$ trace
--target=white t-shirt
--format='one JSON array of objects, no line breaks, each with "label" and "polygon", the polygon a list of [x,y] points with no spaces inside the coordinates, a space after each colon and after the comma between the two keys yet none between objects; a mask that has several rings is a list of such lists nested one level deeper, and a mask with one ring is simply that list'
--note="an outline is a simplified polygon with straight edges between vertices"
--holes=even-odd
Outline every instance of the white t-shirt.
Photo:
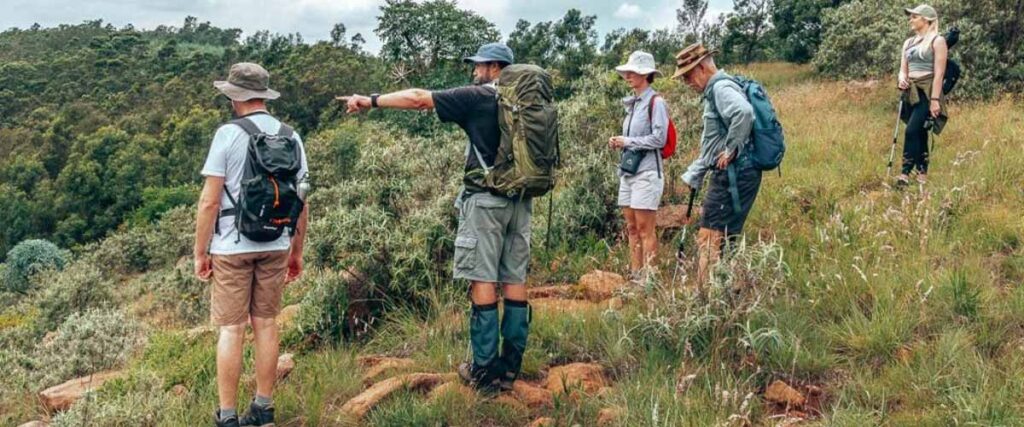
[{"label": "white t-shirt", "polygon": [[[225,124],[218,129],[215,135],[207,158],[201,174],[206,177],[224,177],[226,187],[237,202],[250,137],[240,126],[233,124]],[[290,246],[290,233],[286,232],[277,240],[270,242],[254,242],[236,232],[234,215],[219,218],[220,235],[213,233],[210,249],[211,254],[223,255],[288,250]],[[281,122],[268,114],[255,114],[247,116],[259,129],[268,134],[275,134],[280,131]],[[308,175],[308,166],[303,143],[299,135],[294,133],[302,155],[300,172],[297,176],[301,180]],[[234,206],[227,194],[222,191],[220,211]]]}]

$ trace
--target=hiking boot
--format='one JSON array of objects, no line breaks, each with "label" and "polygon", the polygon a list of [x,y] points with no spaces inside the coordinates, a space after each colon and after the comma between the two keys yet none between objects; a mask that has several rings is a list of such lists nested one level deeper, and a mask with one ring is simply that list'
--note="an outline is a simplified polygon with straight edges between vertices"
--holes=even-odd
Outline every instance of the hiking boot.
[{"label": "hiking boot", "polygon": [[265,407],[252,402],[248,411],[244,413],[239,422],[239,426],[268,427],[274,427],[274,411],[273,404]]},{"label": "hiking boot", "polygon": [[498,385],[500,390],[504,392],[512,391],[514,387],[514,383],[517,379],[515,374],[511,372],[506,372],[498,381]]},{"label": "hiking boot", "polygon": [[906,187],[910,184],[909,177],[905,175],[899,175],[895,180],[895,188],[900,190]]},{"label": "hiking boot", "polygon": [[488,374],[485,369],[479,368],[468,362],[464,362],[458,366],[457,371],[462,380],[472,387],[480,391],[493,391],[500,387],[496,379],[487,380]]},{"label": "hiking boot", "polygon": [[239,420],[237,416],[231,416],[223,420],[220,416],[220,411],[219,409],[215,411],[214,417],[215,425],[217,427],[240,427]]}]

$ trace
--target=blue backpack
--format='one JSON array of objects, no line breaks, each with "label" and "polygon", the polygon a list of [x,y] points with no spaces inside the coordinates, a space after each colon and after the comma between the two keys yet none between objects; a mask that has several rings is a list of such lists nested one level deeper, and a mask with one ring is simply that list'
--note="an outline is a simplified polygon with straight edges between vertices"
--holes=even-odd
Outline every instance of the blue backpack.
[{"label": "blue backpack", "polygon": [[[769,171],[777,168],[781,165],[785,152],[784,132],[770,99],[762,84],[758,81],[739,76],[733,77],[729,76],[709,82],[713,85],[723,79],[730,79],[738,85],[752,106],[755,118],[747,151],[752,164],[756,168],[763,171]],[[723,125],[727,128],[717,109],[714,86],[712,86],[711,96],[709,100],[712,108],[718,116]]]}]

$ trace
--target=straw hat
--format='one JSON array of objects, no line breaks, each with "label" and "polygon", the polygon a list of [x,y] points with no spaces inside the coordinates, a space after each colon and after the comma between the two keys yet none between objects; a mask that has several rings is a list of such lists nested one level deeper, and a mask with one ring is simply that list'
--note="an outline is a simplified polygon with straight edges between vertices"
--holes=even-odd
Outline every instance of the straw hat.
[{"label": "straw hat", "polygon": [[690,71],[706,58],[713,55],[718,52],[708,50],[700,43],[695,43],[688,46],[676,54],[676,65],[677,69],[672,78],[674,79],[679,78]]}]

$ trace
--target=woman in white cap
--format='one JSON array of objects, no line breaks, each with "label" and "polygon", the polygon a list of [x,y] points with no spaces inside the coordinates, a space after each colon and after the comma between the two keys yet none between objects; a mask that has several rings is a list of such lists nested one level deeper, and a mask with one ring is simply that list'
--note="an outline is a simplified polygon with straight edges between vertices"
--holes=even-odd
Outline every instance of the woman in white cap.
[{"label": "woman in white cap", "polygon": [[658,242],[655,229],[657,214],[664,186],[661,150],[665,146],[669,124],[669,117],[666,103],[651,87],[656,75],[660,75],[652,55],[641,51],[631,53],[627,64],[616,67],[616,70],[633,90],[634,96],[623,98],[626,114],[622,127],[623,134],[609,138],[609,147],[615,150],[621,150],[621,161],[618,173],[620,184],[617,203],[623,210],[627,226],[627,233],[630,250],[630,265],[632,278],[639,278],[641,270],[651,266],[656,255]]},{"label": "woman in white cap", "polygon": [[905,104],[910,112],[905,135],[902,172],[897,179],[897,185],[905,185],[909,183],[909,174],[916,169],[918,183],[925,184],[928,168],[928,129],[939,132],[946,119],[942,89],[948,52],[947,42],[939,33],[939,18],[935,8],[923,4],[911,9],[905,9],[910,27],[916,34],[905,42],[903,46],[898,83],[899,90],[905,91]]}]

